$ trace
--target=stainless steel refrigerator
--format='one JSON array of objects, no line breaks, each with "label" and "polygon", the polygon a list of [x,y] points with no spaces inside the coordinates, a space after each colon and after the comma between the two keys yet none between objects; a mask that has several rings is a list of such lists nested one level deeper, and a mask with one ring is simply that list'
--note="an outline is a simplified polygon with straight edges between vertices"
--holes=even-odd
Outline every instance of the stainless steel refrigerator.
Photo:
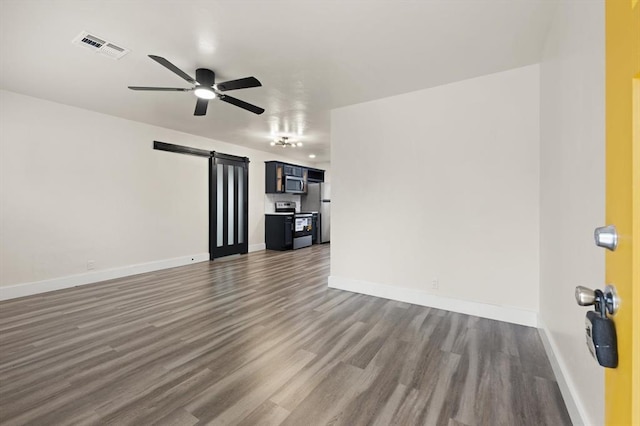
[{"label": "stainless steel refrigerator", "polygon": [[319,227],[320,231],[318,237],[318,243],[325,243],[330,241],[330,208],[331,204],[330,199],[330,185],[327,183],[309,183],[308,186],[307,194],[301,197],[301,211],[308,212],[319,212]]}]

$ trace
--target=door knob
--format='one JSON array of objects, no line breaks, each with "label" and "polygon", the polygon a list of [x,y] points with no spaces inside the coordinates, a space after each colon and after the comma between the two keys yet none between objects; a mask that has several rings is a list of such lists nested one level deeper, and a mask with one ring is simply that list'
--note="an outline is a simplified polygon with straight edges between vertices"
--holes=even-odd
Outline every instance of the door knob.
[{"label": "door knob", "polygon": [[583,306],[591,306],[596,302],[596,298],[595,291],[586,287],[582,286],[577,286],[575,290],[575,297],[578,305]]},{"label": "door knob", "polygon": [[599,290],[593,290],[583,286],[577,286],[575,290],[575,296],[577,304],[581,306],[587,306],[596,305],[596,310],[598,310],[600,304],[606,308],[606,310],[610,315],[614,315],[618,311],[619,305],[619,298],[613,285],[607,285],[603,291]]},{"label": "door knob", "polygon": [[595,242],[597,246],[605,248],[612,251],[616,249],[618,241],[618,236],[616,228],[614,225],[608,225],[610,226],[599,227],[595,229],[594,234]]}]

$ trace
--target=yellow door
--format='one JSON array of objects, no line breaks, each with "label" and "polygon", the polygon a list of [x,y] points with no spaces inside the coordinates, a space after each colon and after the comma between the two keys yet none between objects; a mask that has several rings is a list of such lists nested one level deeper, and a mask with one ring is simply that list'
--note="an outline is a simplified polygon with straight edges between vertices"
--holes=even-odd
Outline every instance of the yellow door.
[{"label": "yellow door", "polygon": [[614,285],[621,300],[620,309],[614,317],[618,338],[619,364],[617,369],[605,369],[605,405],[607,425],[640,425],[640,0],[606,0],[606,224],[616,225],[620,243],[615,251],[606,253],[606,282]]}]

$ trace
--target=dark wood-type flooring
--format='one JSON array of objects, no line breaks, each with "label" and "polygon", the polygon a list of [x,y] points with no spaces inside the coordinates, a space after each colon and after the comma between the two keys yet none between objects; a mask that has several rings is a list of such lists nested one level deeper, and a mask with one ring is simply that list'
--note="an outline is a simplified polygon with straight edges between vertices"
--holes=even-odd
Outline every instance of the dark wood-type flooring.
[{"label": "dark wood-type flooring", "polygon": [[571,423],[536,329],[326,288],[329,269],[329,247],[325,245],[289,252],[258,252],[232,259],[197,264],[8,301],[0,303],[0,422],[4,425],[64,425],[68,424],[163,425],[220,424],[236,425],[560,425]]}]

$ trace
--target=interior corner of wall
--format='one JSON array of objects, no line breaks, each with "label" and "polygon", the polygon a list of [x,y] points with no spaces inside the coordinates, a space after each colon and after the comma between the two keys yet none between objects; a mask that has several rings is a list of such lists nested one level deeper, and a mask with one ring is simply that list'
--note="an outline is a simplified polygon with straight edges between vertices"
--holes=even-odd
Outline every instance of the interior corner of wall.
[{"label": "interior corner of wall", "polygon": [[546,324],[540,313],[538,316],[538,329],[541,340],[555,376],[567,410],[574,425],[584,425],[589,424],[585,408],[575,388],[575,384],[568,373],[568,369],[564,360],[561,355],[553,336]]}]

